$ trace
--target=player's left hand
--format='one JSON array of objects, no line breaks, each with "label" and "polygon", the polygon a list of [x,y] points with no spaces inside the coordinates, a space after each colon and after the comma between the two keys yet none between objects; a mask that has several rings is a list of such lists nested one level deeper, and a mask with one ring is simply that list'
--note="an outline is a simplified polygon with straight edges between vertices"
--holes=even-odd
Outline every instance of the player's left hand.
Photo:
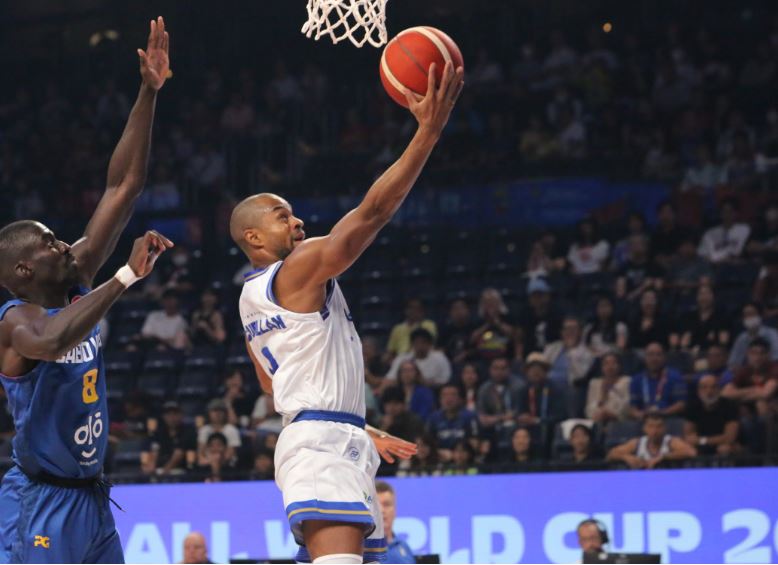
[{"label": "player's left hand", "polygon": [[395,463],[395,457],[402,459],[409,459],[417,453],[417,445],[388,434],[384,437],[374,437],[372,438],[378,452],[383,459],[389,463]]},{"label": "player's left hand", "polygon": [[157,91],[162,87],[170,74],[169,61],[169,36],[167,31],[165,31],[165,23],[163,17],[159,16],[156,20],[151,20],[150,25],[150,31],[146,50],[139,49],[137,50],[140,62],[140,71],[144,84]]}]

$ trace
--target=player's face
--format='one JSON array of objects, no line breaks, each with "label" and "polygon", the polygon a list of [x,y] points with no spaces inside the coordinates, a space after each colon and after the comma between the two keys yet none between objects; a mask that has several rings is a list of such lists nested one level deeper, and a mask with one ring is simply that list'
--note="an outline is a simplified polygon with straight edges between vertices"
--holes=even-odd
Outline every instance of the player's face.
[{"label": "player's face", "polygon": [[57,239],[52,231],[41,225],[41,231],[33,244],[30,262],[35,272],[35,278],[45,284],[59,285],[65,283],[75,284],[78,280],[78,263],[69,245]]},{"label": "player's face", "polygon": [[266,214],[263,220],[263,238],[265,242],[265,248],[272,254],[282,260],[286,258],[305,238],[305,234],[303,230],[304,222],[294,215],[290,205],[284,201],[280,200]]}]

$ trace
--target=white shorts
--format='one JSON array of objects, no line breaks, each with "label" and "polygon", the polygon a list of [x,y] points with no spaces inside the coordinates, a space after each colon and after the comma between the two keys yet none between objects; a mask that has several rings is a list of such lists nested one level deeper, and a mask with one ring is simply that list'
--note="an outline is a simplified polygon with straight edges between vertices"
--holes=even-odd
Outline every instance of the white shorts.
[{"label": "white shorts", "polygon": [[380,459],[374,444],[365,430],[350,424],[331,421],[306,421],[288,424],[280,434],[275,453],[276,482],[282,493],[287,516],[296,541],[302,546],[297,561],[311,561],[304,546],[301,523],[306,520],[327,520],[363,524],[365,532],[363,555],[365,562],[381,561],[387,553],[380,505],[377,498],[374,482]]}]

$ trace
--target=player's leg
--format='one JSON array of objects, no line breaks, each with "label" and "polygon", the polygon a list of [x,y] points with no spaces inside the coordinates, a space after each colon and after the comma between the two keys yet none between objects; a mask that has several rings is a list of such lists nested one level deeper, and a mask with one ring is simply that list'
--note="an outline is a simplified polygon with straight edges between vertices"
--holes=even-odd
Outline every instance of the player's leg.
[{"label": "player's leg", "polygon": [[77,563],[82,561],[90,541],[90,529],[79,519],[90,504],[85,492],[32,482],[17,469],[13,469],[7,473],[0,491],[0,513],[2,517],[2,526],[0,530],[0,561],[19,563]]},{"label": "player's leg", "polygon": [[98,513],[100,517],[97,534],[91,547],[90,547],[84,560],[85,563],[114,563],[121,564],[125,563],[123,550],[120,541],[111,509],[111,504],[108,498],[103,493],[99,491],[95,493],[96,503],[98,507]]},{"label": "player's leg", "polygon": [[[312,563],[362,563],[362,551],[365,532],[364,525],[355,523],[336,522],[325,520],[307,520],[302,523],[302,529],[306,547]],[[338,560],[327,561],[327,557]]]}]

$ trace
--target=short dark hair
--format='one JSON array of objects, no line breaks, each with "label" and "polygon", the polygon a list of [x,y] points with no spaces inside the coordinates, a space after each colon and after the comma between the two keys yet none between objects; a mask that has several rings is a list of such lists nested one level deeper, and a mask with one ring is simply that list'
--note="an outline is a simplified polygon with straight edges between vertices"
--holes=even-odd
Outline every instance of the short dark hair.
[{"label": "short dark hair", "polygon": [[211,445],[215,441],[221,441],[225,446],[229,444],[226,437],[223,433],[219,432],[215,432],[209,435],[207,440],[206,445]]},{"label": "short dark hair", "polygon": [[377,494],[388,492],[395,496],[395,491],[391,485],[384,481],[375,481],[375,487]]},{"label": "short dark hair", "polygon": [[766,339],[761,337],[754,338],[749,344],[749,349],[757,347],[762,349],[766,351],[771,351],[770,343]]},{"label": "short dark hair", "polygon": [[592,439],[593,435],[591,428],[587,426],[584,424],[579,423],[574,426],[573,427],[570,432],[570,435],[572,438],[572,434],[577,430],[583,430],[590,439]]},{"label": "short dark hair", "polygon": [[16,263],[20,258],[20,253],[33,241],[34,237],[40,228],[37,222],[30,220],[20,220],[7,225],[0,230],[0,283],[7,285],[10,283],[9,276]]},{"label": "short dark hair", "polygon": [[761,315],[763,311],[762,307],[758,302],[752,301],[747,301],[742,305],[741,312],[747,307],[751,307],[757,310],[757,312]]},{"label": "short dark hair", "polygon": [[643,422],[645,423],[651,420],[664,422],[665,421],[665,417],[661,414],[657,412],[649,412],[644,415]]},{"label": "short dark hair", "polygon": [[397,386],[393,386],[386,389],[382,397],[382,402],[385,404],[393,402],[405,403],[405,395],[404,391],[401,387]]},{"label": "short dark hair", "polygon": [[450,382],[441,386],[440,391],[438,392],[442,393],[445,389],[451,388],[455,390],[460,398],[462,398],[462,390],[457,384]]},{"label": "short dark hair", "polygon": [[169,288],[162,293],[161,298],[161,299],[174,298],[179,298],[178,293],[175,289]]},{"label": "short dark hair", "polygon": [[410,337],[410,341],[412,342],[420,338],[429,341],[430,343],[434,343],[434,338],[431,332],[423,328],[417,328],[411,332]]}]

